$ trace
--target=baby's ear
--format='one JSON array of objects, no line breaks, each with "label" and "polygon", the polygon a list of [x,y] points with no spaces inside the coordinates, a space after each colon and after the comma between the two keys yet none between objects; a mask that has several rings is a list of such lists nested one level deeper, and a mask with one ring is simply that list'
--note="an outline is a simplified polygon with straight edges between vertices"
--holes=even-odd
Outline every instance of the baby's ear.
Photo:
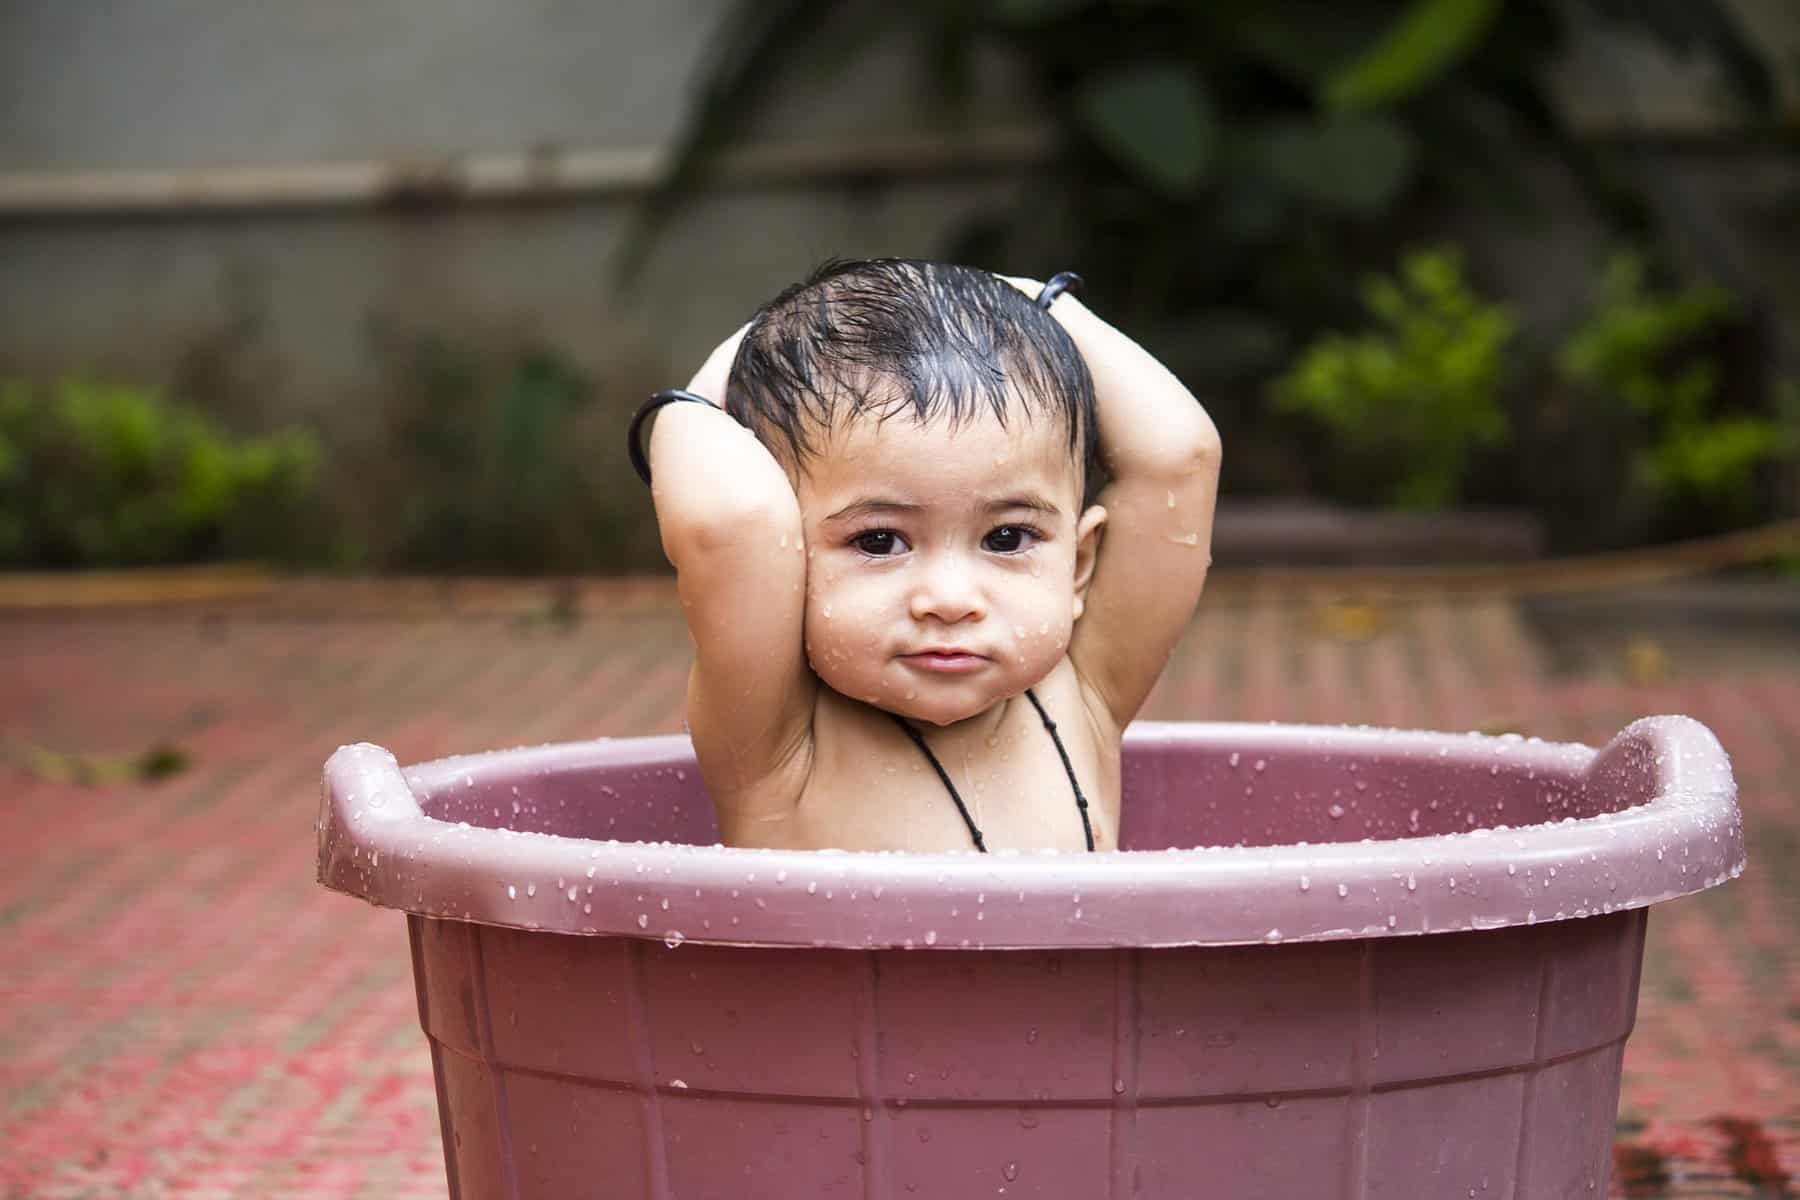
[{"label": "baby's ear", "polygon": [[1077,620],[1082,616],[1085,606],[1085,593],[1092,579],[1107,513],[1104,507],[1095,504],[1084,511],[1078,521],[1076,536],[1076,553],[1073,586],[1074,590],[1073,615]]}]

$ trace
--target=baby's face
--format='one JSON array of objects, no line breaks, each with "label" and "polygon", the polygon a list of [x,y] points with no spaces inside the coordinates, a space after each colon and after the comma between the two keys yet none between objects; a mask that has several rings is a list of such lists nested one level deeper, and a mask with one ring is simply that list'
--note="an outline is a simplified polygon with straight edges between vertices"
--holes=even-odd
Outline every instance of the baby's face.
[{"label": "baby's face", "polygon": [[944,420],[921,426],[906,413],[883,422],[864,416],[835,431],[795,480],[808,547],[806,647],[813,670],[835,691],[892,712],[942,726],[976,715],[1043,679],[1064,655],[1081,605],[1104,511],[1081,512],[1081,476],[1058,423],[1014,411],[1003,428],[990,412],[954,429]]}]

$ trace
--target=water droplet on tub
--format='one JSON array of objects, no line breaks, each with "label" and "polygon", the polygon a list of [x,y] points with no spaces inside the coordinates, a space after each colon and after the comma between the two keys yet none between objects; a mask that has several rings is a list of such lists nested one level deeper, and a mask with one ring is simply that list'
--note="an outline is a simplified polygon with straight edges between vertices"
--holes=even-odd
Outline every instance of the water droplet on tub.
[{"label": "water droplet on tub", "polygon": [[637,924],[640,929],[647,928],[648,922],[648,918],[647,914],[639,914],[637,917]]},{"label": "water droplet on tub", "polygon": [[535,896],[536,890],[535,883],[532,882],[527,884],[527,894],[529,898]]},{"label": "water droplet on tub", "polygon": [[567,897],[570,902],[574,902],[577,898],[579,889],[578,885],[570,885],[567,890]]},{"label": "water droplet on tub", "polygon": [[937,934],[935,930],[927,930],[925,937],[925,942],[928,946],[935,945],[937,940]]},{"label": "water droplet on tub", "polygon": [[808,894],[816,894],[817,888],[817,881],[809,881],[806,889]]},{"label": "water droplet on tub", "polygon": [[1283,1101],[1277,1096],[1270,1096],[1265,1098],[1264,1104],[1271,1109],[1279,1108]]},{"label": "water droplet on tub", "polygon": [[1409,873],[1406,880],[1406,887],[1408,891],[1416,891],[1416,875]]},{"label": "water droplet on tub", "polygon": [[507,887],[507,892],[509,900],[516,900],[516,886],[509,884]]},{"label": "water droplet on tub", "polygon": [[1232,767],[1238,767],[1240,760],[1240,754],[1234,751],[1229,755],[1228,764]]},{"label": "water droplet on tub", "polygon": [[1299,887],[1302,892],[1310,891],[1310,879],[1306,874],[1301,874],[1299,882]]},{"label": "water droplet on tub", "polygon": [[1265,759],[1258,758],[1253,765],[1253,769],[1259,773],[1263,772],[1266,768],[1267,764]]},{"label": "water droplet on tub", "polygon": [[664,942],[667,948],[672,949],[676,948],[685,940],[685,936],[680,930],[671,930],[665,937]]},{"label": "water droplet on tub", "polygon": [[1019,1167],[1017,1162],[1009,1161],[1004,1166],[1002,1172],[1004,1178],[1010,1182],[1017,1179],[1019,1172]]},{"label": "water droplet on tub", "polygon": [[1342,805],[1334,803],[1327,810],[1330,817],[1337,819],[1344,817],[1346,811]]},{"label": "water droplet on tub", "polygon": [[1347,897],[1348,891],[1347,884],[1339,883],[1336,890],[1339,897],[1343,898]]}]

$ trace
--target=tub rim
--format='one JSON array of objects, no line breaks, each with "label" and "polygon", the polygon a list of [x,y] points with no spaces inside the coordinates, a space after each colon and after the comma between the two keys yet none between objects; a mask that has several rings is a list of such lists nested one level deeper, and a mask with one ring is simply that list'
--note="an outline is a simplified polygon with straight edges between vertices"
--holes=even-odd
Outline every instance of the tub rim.
[{"label": "tub rim", "polygon": [[1491,754],[1581,774],[1587,787],[1625,788],[1623,764],[1651,771],[1651,798],[1616,812],[1514,828],[1352,842],[1122,851],[1103,855],[790,851],[591,840],[454,823],[427,816],[419,797],[477,774],[627,765],[643,769],[694,770],[691,743],[679,735],[554,744],[447,757],[402,768],[389,751],[367,743],[341,747],[325,765],[318,828],[318,879],[329,888],[415,914],[530,930],[736,946],[980,949],[1052,949],[1229,945],[1402,936],[1523,925],[1639,908],[1722,884],[1745,869],[1743,830],[1728,759],[1710,729],[1686,716],[1656,716],[1634,721],[1601,748],[1523,738],[1345,726],[1141,721],[1126,732],[1126,748],[1167,741],[1234,746],[1242,754],[1379,751],[1385,757]]}]

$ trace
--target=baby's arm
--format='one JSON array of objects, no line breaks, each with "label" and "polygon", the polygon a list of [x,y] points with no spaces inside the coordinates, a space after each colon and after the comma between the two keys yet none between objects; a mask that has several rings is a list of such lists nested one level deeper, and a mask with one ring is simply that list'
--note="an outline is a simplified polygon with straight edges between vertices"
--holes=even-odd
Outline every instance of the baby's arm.
[{"label": "baby's arm", "polygon": [[[1218,431],[1200,403],[1164,365],[1066,292],[1049,309],[1073,338],[1093,376],[1097,400],[1100,454],[1112,480],[1098,498],[1108,514],[1081,618],[1076,624],[1069,653],[1080,677],[1100,696],[1121,731],[1142,706],[1192,616],[1207,575],[1221,452]],[[1020,281],[1034,295],[1037,286]]]},{"label": "baby's arm", "polygon": [[[805,658],[802,638],[806,560],[798,501],[783,470],[759,440],[719,408],[675,402],[658,412],[649,445],[653,497],[665,552],[676,568],[681,601],[697,652],[688,690],[688,723],[709,789],[720,802],[722,826],[768,814],[726,809],[791,759],[803,745],[811,717],[813,678]],[[723,399],[729,368],[745,330],[741,329],[714,351],[688,388],[714,402]]]}]

